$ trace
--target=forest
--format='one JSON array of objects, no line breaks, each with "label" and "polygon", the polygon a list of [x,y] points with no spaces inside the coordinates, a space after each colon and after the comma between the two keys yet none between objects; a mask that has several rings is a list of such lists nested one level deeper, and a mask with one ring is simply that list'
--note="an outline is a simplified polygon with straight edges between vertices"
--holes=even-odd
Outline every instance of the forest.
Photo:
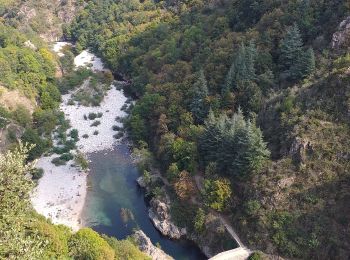
[{"label": "forest", "polygon": [[[76,42],[79,49],[90,48],[104,59],[117,77],[130,81],[129,92],[138,99],[126,123],[130,137],[147,158],[144,168],[146,176],[156,166],[169,181],[176,196],[172,197],[175,216],[179,215],[179,222],[198,234],[204,232],[203,217],[213,210],[226,214],[250,247],[286,257],[311,259],[347,258],[350,241],[346,237],[349,221],[346,204],[349,193],[349,165],[345,155],[349,147],[348,137],[349,77],[343,70],[349,66],[346,46],[336,50],[331,48],[332,35],[349,12],[349,3],[345,1],[270,1],[266,0],[188,1],[120,1],[97,0],[88,2],[83,11],[63,30],[66,39]],[[193,188],[194,179],[199,176],[204,178],[204,192]],[[200,201],[200,206],[193,205],[192,198]]]},{"label": "forest", "polygon": [[[125,122],[126,129],[136,152],[144,157],[140,167],[146,180],[156,170],[170,183],[171,205],[172,216],[178,225],[185,227],[197,237],[209,235],[204,219],[213,211],[225,216],[250,248],[287,258],[308,259],[347,259],[350,255],[350,210],[348,203],[350,196],[349,132],[350,86],[350,38],[335,47],[332,43],[333,35],[350,13],[350,2],[345,0],[225,0],[219,1],[201,0],[189,1],[85,0],[82,8],[70,23],[62,25],[64,39],[75,43],[75,53],[88,48],[102,58],[116,78],[130,82],[125,91],[136,100]],[[37,144],[32,148],[10,146],[11,152],[0,156],[1,186],[10,190],[0,189],[0,209],[9,212],[0,218],[0,239],[7,242],[0,243],[0,258],[17,257],[33,254],[50,258],[71,256],[80,259],[139,259],[144,257],[129,240],[121,241],[101,236],[89,229],[83,229],[73,235],[63,227],[51,225],[28,208],[28,194],[32,183],[19,177],[27,171],[27,163],[38,157],[52,146],[51,134],[56,126],[65,127],[64,119],[57,108],[62,94],[82,82],[87,75],[82,71],[69,74],[72,60],[57,59],[35,35],[42,29],[20,30],[15,17],[4,16],[14,1],[5,1],[5,5],[0,7],[0,85],[11,91],[18,90],[37,105],[31,117],[27,107],[7,108],[0,105],[0,128],[6,130],[14,143],[19,134],[22,141]],[[153,183],[150,197],[163,196],[160,183]],[[55,79],[56,66],[61,66],[66,77],[61,82]],[[6,173],[19,175],[13,183],[6,183]],[[197,179],[203,180],[203,190],[195,189]],[[23,44],[28,40],[36,44],[36,50]],[[20,198],[14,198],[13,194],[22,194]]]}]

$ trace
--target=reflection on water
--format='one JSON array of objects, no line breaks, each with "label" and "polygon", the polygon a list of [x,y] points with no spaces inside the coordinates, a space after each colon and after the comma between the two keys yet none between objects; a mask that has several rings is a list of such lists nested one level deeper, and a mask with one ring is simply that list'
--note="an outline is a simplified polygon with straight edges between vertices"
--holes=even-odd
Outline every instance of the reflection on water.
[{"label": "reflection on water", "polygon": [[156,230],[148,217],[148,211],[142,190],[137,186],[136,181],[139,175],[136,167],[132,164],[128,147],[124,143],[116,147],[114,151],[102,152],[98,152],[90,155],[89,158],[92,161],[90,165],[91,170],[89,176],[89,187],[85,207],[83,214],[84,222],[98,232],[117,237],[119,239],[123,239],[132,233],[134,228],[140,228],[149,236],[153,244],[159,243],[164,251],[176,259],[206,259],[196,246],[188,241],[175,241],[165,238]]}]

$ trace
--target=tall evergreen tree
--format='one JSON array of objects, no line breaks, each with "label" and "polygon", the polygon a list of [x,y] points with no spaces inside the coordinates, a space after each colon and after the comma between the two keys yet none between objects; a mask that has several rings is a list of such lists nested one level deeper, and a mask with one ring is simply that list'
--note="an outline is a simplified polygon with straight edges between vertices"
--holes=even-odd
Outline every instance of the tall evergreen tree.
[{"label": "tall evergreen tree", "polygon": [[284,38],[281,42],[280,49],[280,64],[282,71],[290,73],[290,69],[295,66],[296,63],[302,53],[302,48],[303,44],[300,32],[298,27],[295,23],[295,25],[288,29]]},{"label": "tall evergreen tree", "polygon": [[223,87],[222,92],[231,91],[236,89],[238,84],[242,81],[246,81],[247,80],[251,81],[255,80],[256,76],[255,71],[255,67],[254,67],[257,54],[255,45],[251,42],[247,46],[243,44],[241,45],[233,62],[226,77],[226,81]]},{"label": "tall evergreen tree", "polygon": [[197,80],[194,84],[193,89],[192,99],[190,105],[190,110],[192,113],[197,123],[203,123],[208,114],[209,108],[208,104],[207,103],[207,99],[209,94],[207,84],[207,82],[205,78],[203,70],[201,70],[198,75],[198,79]]},{"label": "tall evergreen tree", "polygon": [[239,108],[238,112],[234,114],[232,118],[228,118],[225,114],[217,118],[211,113],[205,123],[205,129],[199,141],[199,150],[205,164],[212,162],[216,163],[219,171],[226,173],[232,176],[245,177],[260,170],[270,153],[267,148],[266,144],[263,140],[261,130],[255,126],[255,124],[245,120],[242,112]]}]

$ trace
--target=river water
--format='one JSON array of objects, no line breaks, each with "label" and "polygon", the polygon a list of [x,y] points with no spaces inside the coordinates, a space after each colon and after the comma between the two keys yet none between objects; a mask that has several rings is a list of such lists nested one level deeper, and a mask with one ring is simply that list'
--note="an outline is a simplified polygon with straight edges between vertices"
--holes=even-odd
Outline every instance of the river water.
[{"label": "river water", "polygon": [[[171,240],[163,236],[156,230],[148,216],[147,202],[144,198],[144,192],[137,185],[136,180],[139,176],[138,170],[132,162],[129,149],[127,145],[122,143],[118,145],[111,151],[105,151],[93,153],[89,155],[90,162],[90,171],[88,179],[88,189],[86,201],[83,213],[83,217],[85,224],[98,232],[113,236],[119,239],[123,239],[132,234],[133,229],[138,228],[142,229],[151,240],[154,245],[159,244],[164,251],[176,259],[206,259],[199,249],[196,245],[186,240]],[[132,214],[123,214],[120,212],[131,212]],[[129,217],[124,216],[129,215]]]},{"label": "river water", "polygon": [[[177,259],[207,259],[195,244],[187,240],[172,240],[163,236],[156,230],[148,216],[147,202],[144,197],[144,192],[138,186],[136,181],[139,176],[138,168],[133,164],[128,146],[123,143],[116,144],[113,150],[104,150],[100,147],[111,147],[115,140],[111,131],[112,125],[117,123],[114,120],[115,116],[121,116],[125,113],[121,109],[126,99],[120,90],[114,93],[111,90],[105,98],[105,103],[102,102],[101,107],[95,108],[76,106],[66,106],[65,114],[68,115],[72,125],[79,130],[79,134],[88,133],[85,131],[92,131],[89,126],[90,123],[83,119],[83,115],[93,112],[104,112],[102,118],[100,118],[101,124],[92,130],[98,130],[100,134],[95,136],[90,134],[88,139],[81,140],[80,148],[83,152],[87,153],[90,161],[90,170],[87,183],[88,187],[84,208],[82,214],[83,225],[90,227],[96,231],[119,239],[123,239],[132,234],[134,229],[141,229],[151,240],[154,245],[158,245],[168,254]],[[88,51],[84,51],[74,59],[75,66],[86,66],[90,63],[92,71],[99,71],[104,70],[103,62],[93,54]],[[57,42],[54,46],[54,50],[60,56],[64,55],[60,52],[62,47],[71,44],[66,42]],[[90,153],[92,150],[97,152]]]}]

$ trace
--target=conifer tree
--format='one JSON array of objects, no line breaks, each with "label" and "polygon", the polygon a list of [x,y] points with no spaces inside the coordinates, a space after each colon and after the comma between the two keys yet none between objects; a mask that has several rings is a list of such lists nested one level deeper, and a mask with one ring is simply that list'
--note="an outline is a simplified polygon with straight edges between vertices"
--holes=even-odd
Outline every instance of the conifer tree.
[{"label": "conifer tree", "polygon": [[206,164],[212,162],[216,163],[218,170],[228,174],[231,176],[241,177],[245,177],[259,171],[270,154],[264,141],[262,135],[261,130],[255,126],[255,124],[245,120],[242,111],[239,109],[237,113],[234,114],[232,118],[228,118],[225,114],[217,118],[210,112],[208,119],[205,123],[205,129],[199,141],[199,147],[200,153]]},{"label": "conifer tree", "polygon": [[231,91],[236,89],[238,84],[243,81],[251,81],[255,80],[256,76],[255,71],[255,61],[257,53],[255,46],[251,41],[247,46],[243,44],[241,45],[233,62],[226,77],[226,81],[221,93],[225,93],[227,91]]},{"label": "conifer tree", "polygon": [[209,93],[208,91],[207,82],[205,78],[203,70],[202,69],[199,73],[197,81],[194,83],[193,90],[193,96],[190,105],[190,109],[197,123],[203,123],[208,114],[209,108],[208,104],[207,103],[207,98]]},{"label": "conifer tree", "polygon": [[302,72],[300,76],[303,78],[307,77],[308,76],[315,70],[315,57],[314,52],[312,48],[309,48],[302,56],[300,61],[302,69],[301,72]]},{"label": "conifer tree", "polygon": [[280,62],[282,71],[291,73],[289,70],[293,67],[295,67],[295,65],[302,53],[302,48],[303,44],[300,32],[298,27],[295,23],[295,25],[288,29],[284,38],[281,43],[280,48]]}]

